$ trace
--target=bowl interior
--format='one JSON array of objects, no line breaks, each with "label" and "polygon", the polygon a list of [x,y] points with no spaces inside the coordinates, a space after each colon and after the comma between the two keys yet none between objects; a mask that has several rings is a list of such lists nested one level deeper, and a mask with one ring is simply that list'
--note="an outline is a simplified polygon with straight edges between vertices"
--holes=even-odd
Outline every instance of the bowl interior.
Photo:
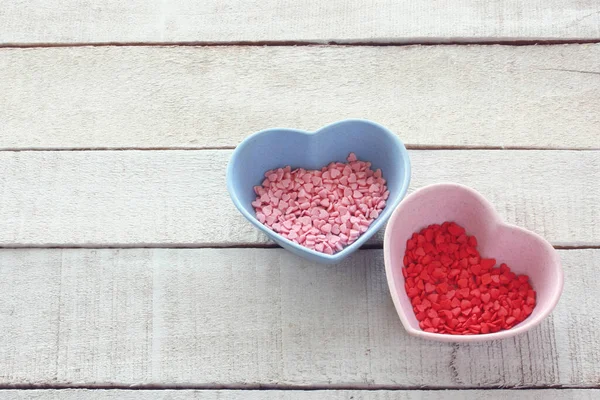
[{"label": "bowl interior", "polygon": [[[510,330],[501,332],[510,332],[524,326],[534,325],[546,316],[554,307],[562,289],[562,273],[558,256],[553,247],[540,237],[533,233],[520,228],[502,223],[490,204],[476,192],[463,186],[451,184],[440,184],[431,186],[420,190],[407,197],[392,217],[387,227],[385,243],[388,266],[388,271],[392,276],[393,291],[397,297],[395,302],[405,327],[420,331],[412,306],[404,288],[404,278],[401,270],[407,241],[413,233],[431,224],[453,221],[464,227],[469,235],[475,235],[478,241],[478,248],[483,258],[496,258],[497,264],[506,263],[514,273],[529,275],[531,284],[537,293],[536,307],[528,318]],[[496,333],[476,336],[486,336],[499,335]],[[437,334],[437,336],[453,336]]]},{"label": "bowl interior", "polygon": [[[290,129],[271,129],[259,132],[246,139],[235,151],[228,168],[228,187],[235,204],[247,218],[280,244],[289,249],[308,252],[321,257],[336,260],[343,252],[346,256],[352,248],[357,248],[373,234],[391,214],[394,208],[406,193],[410,178],[410,165],[408,155],[403,145],[395,135],[380,125],[365,120],[345,120],[325,127],[313,133]],[[356,242],[332,256],[312,251],[285,239],[262,225],[255,218],[255,212],[251,204],[255,199],[253,187],[262,183],[265,171],[290,165],[294,168],[319,169],[333,161],[345,162],[349,152],[354,152],[360,160],[371,161],[373,169],[381,168],[383,176],[386,180],[390,194],[388,205],[380,216]]]}]

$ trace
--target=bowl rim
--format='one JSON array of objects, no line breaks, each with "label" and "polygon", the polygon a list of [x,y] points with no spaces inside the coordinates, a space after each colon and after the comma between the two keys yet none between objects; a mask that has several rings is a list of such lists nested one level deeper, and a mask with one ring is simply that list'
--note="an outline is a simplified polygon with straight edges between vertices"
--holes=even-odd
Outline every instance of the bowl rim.
[{"label": "bowl rim", "polygon": [[[562,294],[564,283],[564,273],[558,252],[546,239],[536,233],[515,225],[504,222],[502,218],[487,199],[474,189],[461,184],[450,182],[443,182],[425,186],[416,190],[407,196],[395,209],[390,217],[384,236],[384,262],[388,287],[397,313],[405,330],[411,335],[425,339],[443,342],[479,342],[509,338],[527,331],[539,325],[555,308]],[[410,326],[407,316],[400,302],[400,298],[393,279],[391,260],[391,239],[394,224],[400,222],[399,217],[404,205],[411,199],[442,188],[451,188],[467,192],[478,200],[492,219],[490,223],[494,223],[494,229],[505,227],[517,230],[537,238],[551,256],[553,263],[558,266],[558,279],[554,287],[549,300],[541,314],[528,321],[527,319],[517,326],[510,329],[487,334],[469,335],[456,335],[426,332],[420,329],[416,329]]]},{"label": "bowl rim", "polygon": [[[337,121],[323,126],[313,131],[302,130],[291,128],[269,128],[258,131],[248,136],[234,149],[227,166],[226,175],[227,190],[235,206],[249,222],[275,241],[280,241],[293,248],[301,254],[310,255],[312,259],[316,259],[322,263],[331,264],[337,263],[357,250],[376,233],[381,229],[388,219],[392,216],[395,209],[407,193],[411,178],[411,164],[409,155],[405,146],[398,136],[384,126],[371,120],[354,118],[350,118]],[[377,128],[395,144],[401,155],[401,162],[404,167],[404,173],[401,179],[402,183],[397,196],[392,202],[388,202],[384,211],[355,242],[336,253],[330,255],[307,248],[288,239],[269,229],[261,223],[243,207],[242,203],[236,194],[231,177],[234,171],[237,156],[253,141],[258,137],[269,133],[285,131],[309,136],[318,134],[337,125],[347,124],[349,123],[359,123],[371,125]]]}]

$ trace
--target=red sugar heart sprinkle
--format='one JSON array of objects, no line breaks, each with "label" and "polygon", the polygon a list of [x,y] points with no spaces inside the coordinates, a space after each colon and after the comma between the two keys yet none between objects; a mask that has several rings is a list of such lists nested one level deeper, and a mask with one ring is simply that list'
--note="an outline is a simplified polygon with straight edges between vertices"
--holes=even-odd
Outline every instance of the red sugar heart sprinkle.
[{"label": "red sugar heart sprinkle", "polygon": [[468,236],[464,228],[453,222],[444,222],[442,225],[434,224],[414,233],[407,242],[402,273],[405,279],[405,288],[420,326],[425,332],[460,335],[485,334],[509,329],[526,319],[532,312],[536,302],[536,292],[531,288],[528,275],[515,275],[505,263],[496,268],[496,259],[482,258],[477,249],[477,239],[473,236]]}]

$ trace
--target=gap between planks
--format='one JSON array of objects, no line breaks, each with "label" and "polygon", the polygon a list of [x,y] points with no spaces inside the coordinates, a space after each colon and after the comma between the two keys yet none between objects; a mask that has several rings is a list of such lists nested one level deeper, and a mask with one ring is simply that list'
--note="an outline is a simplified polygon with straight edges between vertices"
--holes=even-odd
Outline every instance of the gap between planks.
[{"label": "gap between planks", "polygon": [[[173,146],[169,147],[147,147],[143,148],[137,147],[92,147],[80,148],[76,147],[58,148],[47,147],[41,148],[32,147],[28,148],[0,148],[0,151],[13,152],[34,152],[57,151],[188,151],[211,150],[234,150],[237,146],[199,146],[195,147],[189,146]],[[600,148],[574,147],[570,148],[558,147],[526,146],[469,146],[467,145],[455,146],[415,145],[404,145],[409,150],[422,150],[435,151],[454,150],[458,151],[467,150],[471,150],[475,151],[480,150],[515,150],[528,151],[532,150],[553,151],[598,151]],[[580,73],[591,73],[591,71],[577,71]]]},{"label": "gap between planks", "polygon": [[167,46],[171,47],[182,46],[193,47],[256,46],[261,47],[266,46],[291,47],[320,46],[368,46],[373,47],[396,46],[413,46],[417,45],[424,46],[478,45],[487,46],[497,45],[512,46],[544,46],[578,44],[593,44],[600,43],[600,39],[530,39],[518,40],[510,39],[502,40],[482,38],[476,40],[453,38],[436,38],[420,40],[408,40],[398,39],[394,41],[362,41],[358,40],[338,41],[230,41],[189,41],[167,42],[89,42],[55,43],[12,43],[0,44],[0,48],[42,48],[65,47],[155,47]]},{"label": "gap between planks", "polygon": [[249,390],[154,390],[147,391],[127,390],[96,390],[75,389],[71,390],[36,390],[30,391],[8,390],[1,391],[0,395],[8,395],[10,400],[23,399],[27,396],[33,396],[37,399],[98,399],[171,399],[245,399],[274,399],[316,399],[320,400],[327,399],[331,400],[335,399],[408,400],[472,399],[505,400],[509,398],[514,399],[542,400],[548,398],[559,399],[571,399],[575,396],[580,399],[595,399],[594,395],[598,395],[598,390],[582,390],[578,389],[562,390],[558,389],[526,391],[497,390],[491,391],[470,390],[437,391],[418,390],[414,391],[381,390],[361,391],[354,390],[346,391],[312,391],[308,390],[296,391],[289,391],[277,390],[273,391]]},{"label": "gap between planks", "polygon": [[274,384],[203,384],[199,385],[187,384],[164,385],[152,384],[129,385],[81,384],[71,383],[73,384],[52,384],[0,385],[0,390],[66,390],[70,389],[105,390],[129,390],[144,391],[167,390],[198,390],[202,391],[217,390],[246,391],[337,391],[352,390],[368,392],[385,391],[467,391],[473,390],[484,391],[494,391],[498,390],[515,391],[542,390],[589,390],[600,389],[600,385],[582,386],[555,385],[535,386],[515,386],[511,387],[501,386],[494,387],[490,386],[483,387],[475,386],[461,386],[459,390],[454,386],[410,386],[377,384],[373,385],[358,384],[298,385]]},{"label": "gap between planks", "polygon": [[[160,245],[140,245],[138,244],[113,246],[109,245],[104,246],[100,245],[34,245],[12,246],[6,246],[0,245],[0,250],[45,249],[54,249],[58,250],[75,249],[89,249],[93,250],[112,249],[116,250],[123,249],[217,249],[283,249],[274,243],[259,243],[237,244],[232,245],[228,244],[213,244],[207,245],[199,245],[185,244],[168,246]],[[600,249],[600,245],[554,245],[555,250],[579,250]],[[365,244],[357,250],[378,250],[383,248],[383,244]]]}]

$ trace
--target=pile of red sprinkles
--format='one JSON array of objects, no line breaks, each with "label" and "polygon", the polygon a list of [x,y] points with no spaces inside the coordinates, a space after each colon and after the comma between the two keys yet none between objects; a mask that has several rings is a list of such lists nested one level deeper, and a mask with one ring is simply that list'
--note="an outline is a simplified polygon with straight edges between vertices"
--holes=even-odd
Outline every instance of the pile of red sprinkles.
[{"label": "pile of red sprinkles", "polygon": [[536,302],[536,292],[532,289],[527,275],[515,275],[505,263],[496,268],[496,259],[482,258],[477,249],[477,239],[473,236],[468,236],[464,228],[453,222],[445,222],[440,225],[431,225],[414,234],[407,242],[402,272],[405,279],[405,289],[411,301],[415,315],[421,328],[427,332],[461,335],[486,334],[509,329],[526,319],[532,312]]}]

